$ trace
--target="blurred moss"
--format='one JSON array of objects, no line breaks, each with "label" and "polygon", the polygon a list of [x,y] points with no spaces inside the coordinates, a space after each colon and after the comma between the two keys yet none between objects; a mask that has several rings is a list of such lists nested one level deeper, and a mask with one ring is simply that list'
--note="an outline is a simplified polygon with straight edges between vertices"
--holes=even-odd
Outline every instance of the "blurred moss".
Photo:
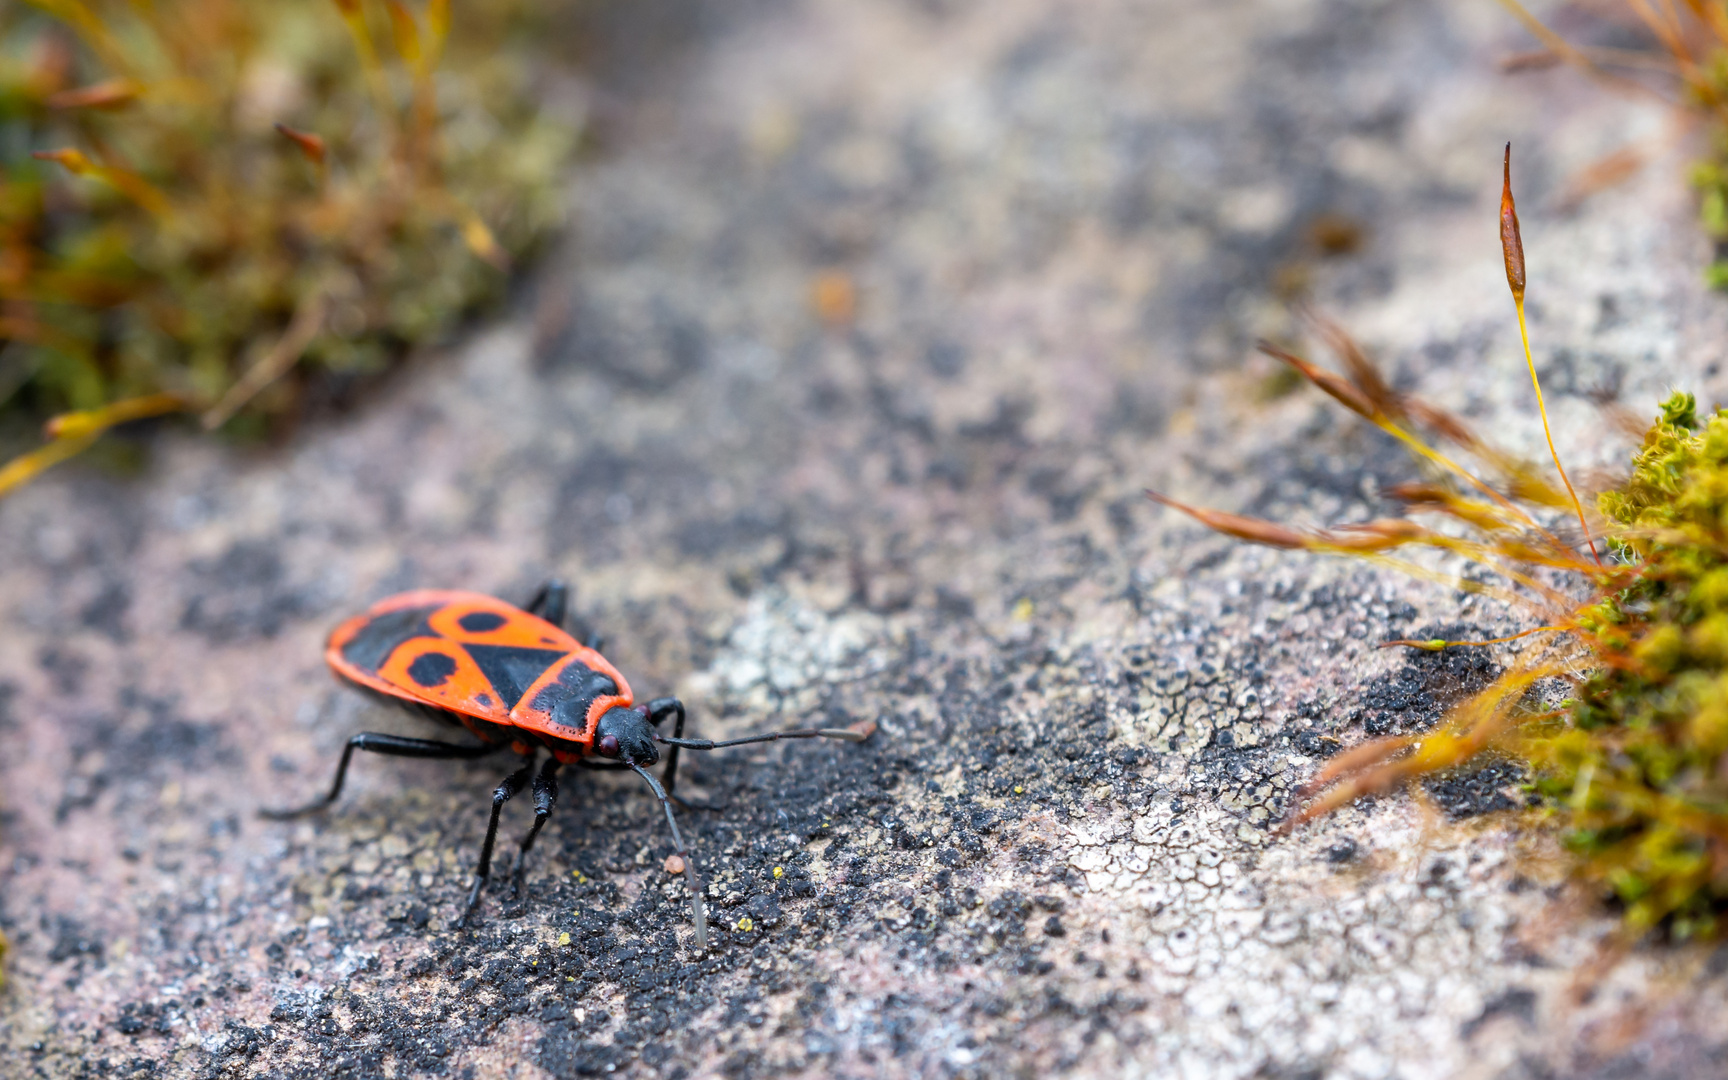
[{"label": "blurred moss", "polygon": [[36,418],[167,392],[203,412],[208,425],[252,431],[297,413],[311,393],[382,371],[501,292],[510,261],[532,251],[560,223],[560,176],[576,145],[576,122],[548,110],[532,9],[516,0],[407,4],[394,0],[161,0],[152,4],[90,0],[37,0],[0,8],[0,411]]}]

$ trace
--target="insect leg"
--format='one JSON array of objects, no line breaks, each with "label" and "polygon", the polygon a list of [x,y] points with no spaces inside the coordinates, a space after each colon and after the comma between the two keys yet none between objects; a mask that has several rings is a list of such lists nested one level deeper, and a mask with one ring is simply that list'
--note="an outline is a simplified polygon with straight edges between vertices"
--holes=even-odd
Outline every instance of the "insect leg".
[{"label": "insect leg", "polygon": [[695,862],[685,845],[675,819],[666,793],[652,775],[626,757],[626,764],[646,781],[660,804],[670,828],[677,854],[683,863],[686,886],[690,894],[694,936],[694,947],[697,952],[705,951],[707,946],[706,919],[703,898],[703,886],[695,867]]},{"label": "insect leg", "polygon": [[371,732],[362,732],[351,737],[344,748],[330,791],[322,798],[298,808],[276,810],[262,809],[259,816],[272,820],[287,820],[322,810],[336,801],[342,791],[352,756],[358,750],[393,756],[441,759],[461,759],[476,758],[495,752],[502,747],[484,744],[471,746]]},{"label": "insect leg", "polygon": [[566,614],[568,602],[568,587],[559,579],[551,579],[543,584],[523,609],[529,613],[544,619],[554,625],[562,627]]},{"label": "insect leg", "polygon": [[462,927],[477,905],[481,891],[489,877],[492,856],[498,830],[501,811],[504,803],[520,792],[528,782],[533,771],[533,765],[531,760],[509,776],[494,791],[490,818],[474,882],[462,915],[457,922],[457,927]]},{"label": "insect leg", "polygon": [[[647,703],[649,721],[657,728],[669,714],[676,716],[673,738],[682,738],[686,719],[686,710],[681,701],[674,697],[661,697]],[[664,787],[668,795],[672,795],[675,789],[678,762],[679,748],[675,743],[667,756],[667,764],[663,776]]]},{"label": "insect leg", "polygon": [[532,791],[535,803],[535,821],[520,845],[513,872],[513,898],[520,894],[526,856],[555,805],[559,789],[556,775],[560,765],[556,757],[549,756],[543,764],[539,773],[533,781]]},{"label": "insect leg", "polygon": [[[557,579],[551,579],[544,583],[524,608],[529,614],[535,615],[561,628],[565,628],[569,595],[569,586]],[[605,639],[603,635],[589,627],[584,644],[595,651],[602,651]],[[584,620],[578,620],[579,625],[587,626]]]},{"label": "insect leg", "polygon": [[[712,803],[697,802],[675,794],[675,789],[680,747],[677,743],[671,743],[672,748],[667,755],[667,764],[663,775],[665,789],[668,796],[689,809],[708,811],[721,811],[725,806]],[[681,701],[674,697],[664,697],[648,702],[647,707],[650,721],[657,727],[669,715],[677,716],[672,739],[682,739],[686,718],[686,711]]]}]

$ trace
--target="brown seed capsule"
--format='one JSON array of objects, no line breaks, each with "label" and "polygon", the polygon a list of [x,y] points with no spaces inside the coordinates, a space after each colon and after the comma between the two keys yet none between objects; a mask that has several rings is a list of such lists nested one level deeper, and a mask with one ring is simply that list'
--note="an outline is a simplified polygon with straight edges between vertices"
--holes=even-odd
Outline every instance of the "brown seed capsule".
[{"label": "brown seed capsule", "polygon": [[840,270],[826,270],[817,275],[811,285],[811,302],[816,314],[824,324],[832,328],[844,328],[853,322],[857,314],[858,300],[857,286],[851,276]]},{"label": "brown seed capsule", "polygon": [[685,869],[685,863],[682,857],[676,854],[667,857],[664,863],[664,868],[667,873],[674,875],[682,874]]},{"label": "brown seed capsule", "polygon": [[309,162],[320,167],[324,164],[326,153],[326,144],[320,136],[300,131],[281,123],[276,123],[274,127],[276,131],[294,143]]},{"label": "brown seed capsule", "polygon": [[127,79],[113,79],[95,85],[60,91],[51,95],[46,101],[50,109],[74,109],[78,108],[107,109],[119,108],[135,100],[143,90],[139,83]]},{"label": "brown seed capsule", "polygon": [[1187,514],[1213,530],[1251,542],[1279,548],[1292,549],[1308,548],[1316,543],[1314,538],[1277,524],[1259,519],[1189,505],[1147,489],[1144,494],[1153,501]]},{"label": "brown seed capsule", "polygon": [[1500,234],[1508,282],[1516,302],[1522,303],[1526,284],[1525,265],[1520,230],[1510,183],[1510,143],[1506,143],[1503,165],[1503,190],[1500,214]]},{"label": "brown seed capsule", "polygon": [[1372,419],[1375,415],[1375,406],[1361,390],[1342,377],[1319,368],[1303,359],[1262,339],[1257,346],[1265,354],[1288,364],[1309,381],[1350,410],[1366,418]]},{"label": "brown seed capsule", "polygon": [[92,171],[95,167],[93,162],[79,150],[72,148],[32,151],[31,156],[36,159],[57,162],[75,175],[83,175]]}]

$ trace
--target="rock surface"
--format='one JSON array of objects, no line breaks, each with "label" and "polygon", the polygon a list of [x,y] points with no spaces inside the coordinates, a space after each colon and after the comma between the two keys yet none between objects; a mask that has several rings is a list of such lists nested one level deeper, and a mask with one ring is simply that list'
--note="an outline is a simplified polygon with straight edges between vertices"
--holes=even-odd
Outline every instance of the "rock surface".
[{"label": "rock surface", "polygon": [[[1614,942],[1612,915],[1569,888],[1552,843],[1508,814],[1518,775],[1505,767],[1366,801],[1288,837],[1272,830],[1320,758],[1373,732],[1419,729],[1492,672],[1491,656],[1397,657],[1373,643],[1443,624],[1496,632],[1518,625],[1510,612],[1360,567],[1235,545],[1145,503],[1140,488],[1301,522],[1355,521],[1384,511],[1375,491],[1413,471],[1392,447],[1249,356],[1254,336],[1295,331],[1284,299],[1299,287],[1363,338],[1397,376],[1529,453],[1541,446],[1494,241],[1500,143],[1517,142],[1535,338],[1563,448],[1581,465],[1616,460],[1588,394],[1608,384],[1642,410],[1670,383],[1719,394],[1725,304],[1703,292],[1680,152],[1573,212],[1559,210],[1566,181],[1602,153],[1663,131],[1667,116],[1558,72],[1508,78],[1495,62],[1527,42],[1493,6],[1320,2],[774,0],[718,17],[675,4],[636,5],[601,35],[594,158],[574,177],[574,237],[517,307],[344,418],[322,421],[277,452],[247,458],[168,433],[141,479],[64,469],[1,505],[0,923],[13,942],[0,1017],[0,1071],[9,1076],[1133,1075],[1194,1077],[1709,1076],[1719,1071],[1722,954]],[[634,778],[571,774],[517,899],[495,886],[473,931],[453,929],[502,762],[359,761],[341,805],[313,821],[269,824],[255,810],[312,796],[354,730],[438,734],[332,685],[319,654],[334,621],[406,586],[468,587],[520,599],[554,573],[576,583],[575,611],[644,696],[679,692],[704,736],[807,720],[879,722],[872,742],[687,755],[691,788],[721,808],[683,816],[710,890],[715,947],[693,955],[683,887],[661,869],[671,844]]]}]

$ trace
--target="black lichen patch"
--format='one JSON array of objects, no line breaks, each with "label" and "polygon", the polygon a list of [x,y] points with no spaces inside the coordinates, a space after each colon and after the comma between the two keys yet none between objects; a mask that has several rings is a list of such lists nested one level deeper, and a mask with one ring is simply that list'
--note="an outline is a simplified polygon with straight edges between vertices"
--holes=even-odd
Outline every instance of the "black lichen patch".
[{"label": "black lichen patch", "polygon": [[216,643],[238,639],[274,637],[290,621],[321,610],[324,606],[307,587],[292,583],[276,546],[260,541],[247,540],[235,543],[216,559],[195,561],[187,566],[187,576],[192,585],[180,622],[183,628],[201,633]]},{"label": "black lichen patch", "polygon": [[1423,782],[1423,789],[1455,821],[1497,811],[1524,807],[1528,803],[1521,788],[1528,781],[1529,771],[1524,765],[1510,761],[1500,761],[1477,767],[1470,767],[1427,778]]},{"label": "black lichen patch", "polygon": [[146,1035],[165,1037],[172,1035],[177,1022],[183,1022],[184,1013],[179,999],[170,999],[164,1002],[130,1002],[123,1005],[114,1023],[114,1030],[120,1034],[134,1039]]},{"label": "black lichen patch", "polygon": [[[1487,647],[1463,646],[1436,651],[1410,650],[1402,668],[1370,682],[1360,693],[1360,704],[1350,718],[1361,720],[1364,730],[1372,736],[1403,734],[1431,729],[1453,704],[1485,688],[1500,672]],[[1457,623],[1421,626],[1409,636],[1416,640],[1481,640],[1495,635],[1474,624]]]},{"label": "black lichen patch", "polygon": [[72,765],[66,774],[54,818],[63,824],[73,812],[92,808],[107,791],[119,788],[121,805],[133,806],[151,802],[163,777],[211,767],[233,765],[240,759],[223,723],[188,718],[177,701],[154,697],[129,687],[122,689],[111,709],[73,722],[79,737],[72,742]]},{"label": "black lichen patch", "polygon": [[1338,865],[1350,863],[1357,858],[1359,851],[1358,843],[1352,838],[1345,837],[1328,846],[1324,853],[1325,860],[1331,864]]},{"label": "black lichen patch", "polygon": [[79,611],[78,616],[80,625],[100,633],[116,643],[123,643],[131,639],[126,623],[126,618],[131,607],[132,595],[131,589],[126,582],[116,579],[109,579],[98,594],[86,603]]},{"label": "black lichen patch", "polygon": [[[718,1025],[724,1072],[743,1077],[767,1076],[781,1068],[736,1039],[767,1024],[786,1007],[807,1017],[801,1062],[815,1068],[861,1036],[835,1030],[828,1010],[856,993],[829,980],[817,958],[838,947],[877,944],[910,969],[943,972],[974,964],[1026,985],[983,1022],[1010,1030],[1057,1017],[1105,1026],[1143,1006],[1134,1000],[1073,1003],[1038,986],[1074,951],[1075,934],[1064,918],[1069,873],[1044,842],[1014,826],[1032,816],[1060,819],[1103,792],[1145,807],[1155,795],[1143,750],[1113,746],[1105,709],[1085,706],[1059,718],[1069,738],[1056,745],[1004,720],[1002,687],[1091,680],[1125,695],[1132,689],[1088,654],[1070,670],[1041,645],[1005,647],[992,663],[948,658],[914,640],[883,670],[836,693],[821,709],[826,724],[848,724],[863,705],[907,693],[933,692],[940,708],[900,725],[901,736],[856,744],[779,747],[754,760],[738,752],[684,756],[685,782],[704,791],[722,810],[684,814],[685,827],[709,894],[711,949],[701,957],[688,952],[690,912],[681,881],[660,870],[671,848],[644,789],[581,774],[566,779],[556,821],[530,862],[520,899],[501,881],[484,894],[477,927],[461,933],[450,929],[464,882],[450,879],[431,889],[394,887],[387,867],[323,900],[332,923],[318,936],[294,930],[267,949],[279,985],[340,945],[369,950],[377,940],[398,936],[410,945],[402,960],[350,978],[340,996],[279,994],[268,1041],[256,1053],[284,1078],[315,1077],[340,1069],[444,1076],[457,1049],[487,1044],[514,1017],[534,1025],[539,1063],[555,1075],[695,1075],[711,1046],[684,1034]],[[922,1045],[931,1001],[891,995],[871,1003],[868,1037],[911,1054]],[[464,860],[474,857],[472,829],[440,819],[418,841],[428,851],[458,842]],[[1021,888],[986,887],[972,869],[997,859],[1019,868]],[[955,771],[959,786],[936,779]]]},{"label": "black lichen patch", "polygon": [[1484,1003],[1479,1015],[1461,1025],[1460,1032],[1465,1039],[1472,1038],[1482,1026],[1496,1017],[1505,1016],[1513,1019],[1526,1026],[1534,1023],[1538,996],[1530,988],[1512,987]]},{"label": "black lichen patch", "polygon": [[42,919],[42,928],[44,932],[52,935],[53,943],[47,957],[50,963],[60,963],[75,959],[81,966],[87,960],[97,968],[104,966],[102,940],[75,920],[65,916],[56,916],[51,920],[45,915]]},{"label": "black lichen patch", "polygon": [[89,659],[76,650],[60,644],[55,644],[42,649],[37,656],[37,663],[41,670],[49,676],[57,692],[63,695],[75,695],[82,689],[89,666]]}]

